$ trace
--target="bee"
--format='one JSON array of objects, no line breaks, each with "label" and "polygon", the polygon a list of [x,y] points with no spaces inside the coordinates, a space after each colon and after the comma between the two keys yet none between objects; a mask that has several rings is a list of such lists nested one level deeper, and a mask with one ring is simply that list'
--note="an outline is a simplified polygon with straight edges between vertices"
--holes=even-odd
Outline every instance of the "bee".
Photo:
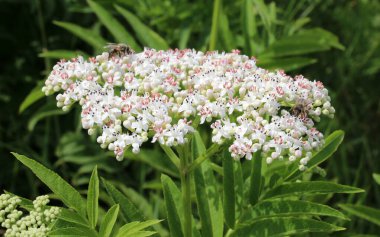
[{"label": "bee", "polygon": [[310,103],[309,103],[305,100],[299,100],[291,109],[291,114],[300,118],[303,119],[307,118],[308,114],[308,112],[310,109]]},{"label": "bee", "polygon": [[109,57],[110,58],[117,56],[120,57],[127,55],[133,54],[135,53],[133,49],[128,45],[124,44],[108,43],[106,47],[105,45],[105,48],[108,49]]}]

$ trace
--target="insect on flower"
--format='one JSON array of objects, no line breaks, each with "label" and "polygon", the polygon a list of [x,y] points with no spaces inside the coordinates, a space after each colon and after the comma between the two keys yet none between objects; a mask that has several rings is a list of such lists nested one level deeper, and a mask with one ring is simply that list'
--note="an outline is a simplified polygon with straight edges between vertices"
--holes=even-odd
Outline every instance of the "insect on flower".
[{"label": "insect on flower", "polygon": [[296,104],[291,108],[291,114],[297,117],[299,117],[303,119],[307,117],[308,115],[308,111],[310,110],[311,104],[306,101],[307,100],[301,99],[299,100],[298,100]]},{"label": "insect on flower", "polygon": [[127,55],[133,54],[135,53],[133,49],[128,45],[120,43],[121,44],[113,43],[108,43],[107,46],[103,47],[107,49],[109,54],[109,58],[115,57],[116,56],[121,57]]}]

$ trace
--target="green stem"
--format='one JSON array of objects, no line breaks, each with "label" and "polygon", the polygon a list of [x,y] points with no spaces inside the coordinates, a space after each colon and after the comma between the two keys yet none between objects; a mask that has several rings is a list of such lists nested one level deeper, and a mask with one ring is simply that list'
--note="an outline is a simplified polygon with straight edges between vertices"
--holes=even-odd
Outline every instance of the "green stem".
[{"label": "green stem", "polygon": [[184,237],[192,237],[192,219],[191,196],[191,173],[187,171],[188,166],[191,161],[191,154],[189,150],[189,145],[190,143],[184,145],[184,147],[183,152],[180,152],[180,175],[181,181],[182,195],[182,199],[184,211],[183,216],[184,214]]},{"label": "green stem", "polygon": [[219,145],[215,143],[209,147],[205,153],[201,155],[190,164],[187,171],[190,173],[191,172],[197,167],[210,157],[216,153],[220,150],[220,145]]}]

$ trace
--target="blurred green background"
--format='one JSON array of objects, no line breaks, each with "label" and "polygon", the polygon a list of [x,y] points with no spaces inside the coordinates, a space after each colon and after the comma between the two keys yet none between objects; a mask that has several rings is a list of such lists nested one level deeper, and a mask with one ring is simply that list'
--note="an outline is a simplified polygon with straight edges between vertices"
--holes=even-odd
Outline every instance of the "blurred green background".
[{"label": "blurred green background", "polygon": [[[140,0],[88,1],[62,0],[0,0],[0,151],[0,188],[31,198],[47,191],[35,177],[11,157],[10,151],[25,154],[53,169],[80,189],[85,190],[93,167],[97,164],[101,175],[113,181],[128,195],[137,199],[142,196],[152,204],[146,211],[158,217],[162,211],[159,184],[159,172],[175,175],[171,167],[160,166],[145,153],[119,163],[103,150],[82,130],[78,121],[80,111],[76,107],[66,114],[56,108],[54,97],[45,98],[40,91],[42,82],[59,58],[71,58],[78,54],[91,55],[101,52],[106,42],[125,42],[138,51],[146,46],[160,49],[173,48],[194,48],[198,50],[225,50],[240,49],[243,54],[257,57],[259,66],[270,69],[283,69],[291,75],[302,74],[309,79],[322,81],[329,89],[336,112],[336,119],[321,122],[321,127],[327,134],[339,128],[346,132],[345,139],[338,152],[323,165],[328,179],[366,189],[366,194],[336,197],[323,200],[334,206],[344,203],[361,204],[380,209],[380,188],[372,178],[372,173],[380,173],[379,149],[380,143],[380,0],[294,0],[284,1],[238,0],[234,1],[222,0],[209,1],[197,0]],[[341,236],[352,236],[356,234],[380,234],[380,227],[351,215],[351,222],[346,222],[347,231],[334,234]]]}]

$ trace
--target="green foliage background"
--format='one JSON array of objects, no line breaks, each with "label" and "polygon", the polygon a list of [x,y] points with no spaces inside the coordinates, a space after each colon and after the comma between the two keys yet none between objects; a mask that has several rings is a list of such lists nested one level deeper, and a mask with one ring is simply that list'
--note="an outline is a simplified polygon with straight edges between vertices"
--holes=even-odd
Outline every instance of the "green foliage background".
[{"label": "green foliage background", "polygon": [[[99,174],[111,181],[130,198],[140,205],[147,205],[145,216],[159,216],[163,213],[162,192],[160,188],[160,171],[173,176],[178,176],[175,169],[168,164],[162,166],[161,154],[153,149],[119,163],[103,150],[82,130],[78,121],[79,110],[73,109],[68,114],[56,109],[54,98],[42,98],[38,87],[59,57],[71,57],[77,53],[91,55],[100,51],[104,42],[117,42],[126,41],[136,49],[146,46],[158,48],[194,48],[200,50],[216,49],[228,51],[237,47],[245,54],[257,57],[261,66],[271,69],[284,67],[291,75],[302,74],[311,79],[321,80],[329,89],[336,111],[336,119],[321,124],[328,134],[337,129],[345,130],[345,139],[336,154],[322,165],[326,172],[328,179],[365,189],[365,194],[326,196],[320,196],[321,201],[336,207],[340,204],[346,204],[345,209],[357,204],[380,208],[380,188],[372,178],[372,173],[380,173],[379,149],[380,145],[380,29],[380,2],[373,0],[348,0],[344,1],[324,0],[275,1],[243,0],[234,1],[138,0],[94,1],[108,13],[120,22],[121,31],[114,22],[108,26],[105,14],[95,10],[85,1],[63,0],[0,0],[0,70],[0,188],[30,198],[47,191],[37,178],[15,161],[10,151],[25,154],[57,172],[81,190],[86,190],[94,166],[98,165]],[[351,222],[342,222],[348,230],[334,234],[342,236],[358,234],[379,234],[380,227],[351,215]],[[84,36],[72,34],[73,27],[68,22],[88,30]]]}]

